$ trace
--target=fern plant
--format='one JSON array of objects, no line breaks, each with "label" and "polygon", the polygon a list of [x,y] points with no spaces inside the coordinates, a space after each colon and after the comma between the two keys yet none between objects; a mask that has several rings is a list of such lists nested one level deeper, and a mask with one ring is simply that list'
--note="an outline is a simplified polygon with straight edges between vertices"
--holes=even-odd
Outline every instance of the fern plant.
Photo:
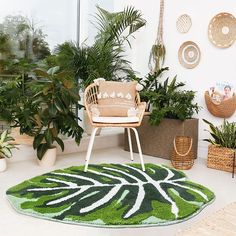
[{"label": "fern plant", "polygon": [[227,148],[236,149],[236,122],[230,122],[226,120],[224,120],[222,125],[218,126],[213,125],[212,123],[204,119],[202,120],[209,125],[210,130],[206,130],[210,133],[211,137],[212,138],[205,139],[203,140],[210,143],[214,145],[219,145],[219,146]]}]

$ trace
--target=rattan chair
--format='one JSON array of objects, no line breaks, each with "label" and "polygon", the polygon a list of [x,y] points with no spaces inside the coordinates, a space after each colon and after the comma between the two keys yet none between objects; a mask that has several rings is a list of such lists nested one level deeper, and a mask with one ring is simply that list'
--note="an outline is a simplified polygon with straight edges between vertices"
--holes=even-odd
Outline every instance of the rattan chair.
[{"label": "rattan chair", "polygon": [[[97,84],[94,83],[90,85],[85,89],[84,98],[85,108],[88,115],[89,119],[90,122],[93,127],[93,130],[90,139],[86,156],[86,159],[84,171],[87,172],[90,159],[94,141],[96,133],[99,128],[108,127],[122,127],[127,128],[128,137],[130,152],[130,156],[132,161],[133,161],[133,157],[132,142],[130,132],[130,130],[133,130],[135,135],[139,153],[140,160],[141,162],[142,170],[145,171],[145,168],[139,138],[138,131],[137,133],[136,127],[140,126],[142,121],[145,110],[146,104],[145,102],[140,102],[140,97],[138,92],[136,92],[135,102],[137,107],[139,111],[138,116],[137,122],[123,123],[112,122],[112,118],[114,118],[115,117],[111,117],[110,121],[102,122],[104,123],[99,122],[95,122],[92,116],[92,114],[90,110],[90,106],[94,104],[98,104],[97,94],[99,93],[99,88]],[[108,119],[109,121],[109,116]]]}]

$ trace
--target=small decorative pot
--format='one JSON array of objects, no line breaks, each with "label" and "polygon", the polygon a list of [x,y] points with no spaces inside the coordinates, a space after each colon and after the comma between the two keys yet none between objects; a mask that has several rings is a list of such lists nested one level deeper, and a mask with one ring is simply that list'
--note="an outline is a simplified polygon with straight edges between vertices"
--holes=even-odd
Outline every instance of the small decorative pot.
[{"label": "small decorative pot", "polygon": [[7,167],[7,163],[5,158],[0,158],[0,172],[1,172],[5,171]]},{"label": "small decorative pot", "polygon": [[56,151],[56,147],[54,147],[49,149],[48,149],[41,160],[38,160],[39,165],[43,167],[49,167],[54,166],[56,160],[56,156],[57,152]]}]

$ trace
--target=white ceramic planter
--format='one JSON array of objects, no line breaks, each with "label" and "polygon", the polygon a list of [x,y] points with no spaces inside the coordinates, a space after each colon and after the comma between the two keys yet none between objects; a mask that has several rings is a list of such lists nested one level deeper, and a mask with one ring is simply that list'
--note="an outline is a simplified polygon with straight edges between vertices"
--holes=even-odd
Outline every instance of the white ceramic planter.
[{"label": "white ceramic planter", "polygon": [[1,158],[0,161],[0,172],[1,172],[5,171],[7,167],[7,163],[5,158]]},{"label": "white ceramic planter", "polygon": [[39,165],[43,167],[49,167],[54,166],[56,160],[56,156],[57,152],[56,147],[54,148],[48,149],[41,160],[38,160]]}]

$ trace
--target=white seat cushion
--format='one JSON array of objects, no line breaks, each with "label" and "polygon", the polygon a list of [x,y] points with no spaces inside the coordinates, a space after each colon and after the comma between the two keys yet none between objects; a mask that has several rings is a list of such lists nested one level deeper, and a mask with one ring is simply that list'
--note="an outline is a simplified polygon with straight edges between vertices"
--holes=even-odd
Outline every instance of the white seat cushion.
[{"label": "white seat cushion", "polygon": [[100,123],[108,123],[115,124],[119,123],[117,124],[123,123],[121,124],[126,123],[134,123],[139,122],[139,118],[137,117],[94,117],[92,118],[93,122]]}]

